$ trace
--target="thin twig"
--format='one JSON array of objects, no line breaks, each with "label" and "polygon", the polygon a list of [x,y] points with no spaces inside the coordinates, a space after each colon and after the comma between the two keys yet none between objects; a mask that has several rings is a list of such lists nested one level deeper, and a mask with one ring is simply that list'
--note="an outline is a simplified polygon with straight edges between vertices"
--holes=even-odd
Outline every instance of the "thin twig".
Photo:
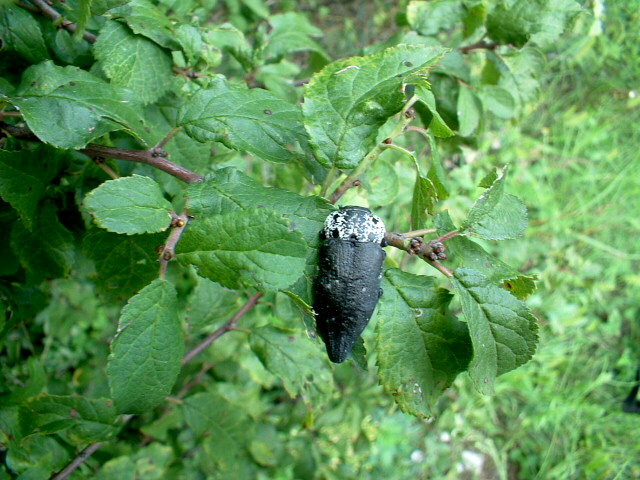
[{"label": "thin twig", "polygon": [[168,132],[151,150],[158,151],[159,151],[164,148],[164,147],[177,133],[181,131],[183,127],[179,126],[175,127]]},{"label": "thin twig", "polygon": [[411,231],[401,234],[405,237],[409,237],[409,238],[422,236],[430,234],[437,232],[437,229],[433,228],[427,228],[429,229],[424,229]]},{"label": "thin twig", "polygon": [[117,179],[120,177],[119,176],[110,166],[105,163],[104,158],[100,157],[94,157],[93,159],[94,163],[95,163],[113,179]]},{"label": "thin twig", "polygon": [[493,50],[497,48],[498,44],[495,42],[488,42],[481,40],[475,43],[465,46],[458,47],[458,50],[463,53],[467,53],[467,52],[480,49]]},{"label": "thin twig", "polygon": [[10,111],[8,112],[0,112],[0,118],[7,117],[22,117],[22,113],[20,112]]},{"label": "thin twig", "polygon": [[244,306],[227,322],[211,334],[192,349],[184,356],[182,363],[184,365],[191,361],[196,356],[207,348],[212,343],[220,337],[228,332],[236,329],[237,321],[256,305],[263,294],[261,293],[256,293],[248,299]]},{"label": "thin twig", "polygon": [[[58,12],[43,0],[29,0],[34,4],[35,4],[43,15],[47,18],[53,21],[53,23],[61,26],[71,33],[76,33],[77,25],[63,18],[59,12]],[[91,43],[95,43],[97,39],[97,36],[85,30],[82,35],[85,40]]]},{"label": "thin twig", "polygon": [[[263,294],[261,293],[256,293],[248,299],[246,303],[237,311],[229,321],[215,331],[186,354],[181,362],[183,366],[190,362],[196,356],[204,350],[216,340],[226,333],[237,329],[236,326],[240,318],[256,305]],[[83,450],[62,470],[49,480],[64,480],[94,453],[103,446],[105,442],[97,442],[90,445]],[[122,415],[122,424],[125,424],[137,415],[132,414]],[[187,392],[182,388],[178,398],[182,398]],[[199,375],[201,375],[205,372],[204,366]],[[190,382],[191,386],[196,383]]]},{"label": "thin twig", "polygon": [[160,278],[164,278],[167,270],[168,262],[175,256],[175,248],[188,222],[188,217],[185,211],[179,215],[172,212],[172,218],[171,227],[173,227],[162,250],[159,260],[160,264]]},{"label": "thin twig", "polygon": [[449,239],[454,237],[460,235],[460,231],[456,230],[451,232],[450,232],[441,236],[434,240],[432,241],[435,242],[444,242]]},{"label": "thin twig", "polygon": [[62,470],[52,477],[50,480],[63,480],[66,478],[91,456],[94,452],[101,448],[105,442],[96,442],[88,446],[83,450]]}]

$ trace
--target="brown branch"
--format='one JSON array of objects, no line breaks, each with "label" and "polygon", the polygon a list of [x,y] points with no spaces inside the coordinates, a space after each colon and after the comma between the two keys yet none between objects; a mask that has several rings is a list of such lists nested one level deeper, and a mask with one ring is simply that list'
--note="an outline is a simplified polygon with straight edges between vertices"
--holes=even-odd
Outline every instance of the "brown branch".
[{"label": "brown branch", "polygon": [[[56,24],[61,26],[71,33],[76,33],[77,25],[63,18],[60,13],[43,0],[29,0],[38,7],[43,16],[51,20]],[[97,39],[97,36],[85,30],[82,35],[83,38],[90,43],[95,43]]]},{"label": "brown branch", "polygon": [[[186,168],[174,163],[167,159],[168,153],[161,148],[156,146],[146,150],[138,150],[126,149],[101,145],[90,143],[85,148],[77,150],[87,155],[92,158],[110,158],[147,164],[172,175],[187,183],[195,183],[203,180],[204,177]],[[14,137],[26,140],[40,140],[29,128],[19,127],[0,122],[0,130]],[[174,128],[158,145],[164,145],[178,130]]]},{"label": "brown branch", "polygon": [[422,237],[410,237],[402,234],[387,232],[384,238],[387,244],[394,247],[405,251],[411,255],[415,255],[425,261],[448,277],[452,277],[453,273],[438,261],[447,260],[446,248],[441,239],[447,240],[455,235],[448,234],[440,238],[426,242]]},{"label": "brown branch", "polygon": [[[231,319],[219,328],[188,352],[184,357],[182,361],[183,366],[190,362],[196,356],[204,350],[216,340],[228,332],[233,330],[237,330],[237,322],[250,310],[256,305],[263,294],[261,293],[256,293],[248,299],[244,305],[235,313]],[[103,446],[105,442],[97,442],[90,445],[83,450],[62,470],[50,478],[50,480],[64,480],[94,453]],[[127,414],[122,417],[122,423],[125,424],[137,415]],[[182,398],[189,391],[184,388],[180,391],[178,398]],[[204,367],[198,374],[200,376],[211,367]],[[190,387],[198,383],[196,382],[189,382]]]},{"label": "brown branch", "polygon": [[182,180],[187,183],[195,183],[203,180],[205,178],[200,175],[172,162],[166,158],[168,155],[166,151],[154,147],[148,150],[135,150],[125,149],[94,144],[89,144],[84,148],[78,151],[92,157],[96,156],[106,158],[111,158],[141,163],[147,164],[166,172]]},{"label": "brown branch", "polygon": [[159,261],[160,261],[160,278],[164,278],[167,270],[168,262],[175,256],[175,248],[188,222],[188,217],[184,211],[180,216],[172,212],[172,218],[171,227],[173,227],[162,250]]},{"label": "brown branch", "polygon": [[361,181],[357,179],[355,180],[347,179],[350,181],[343,181],[334,191],[329,197],[329,201],[331,204],[335,204],[349,189],[357,187],[361,185]]},{"label": "brown branch", "polygon": [[466,46],[462,46],[457,49],[461,52],[466,53],[474,50],[483,49],[490,50],[494,50],[500,45],[495,42],[488,42],[481,40],[475,43]]}]

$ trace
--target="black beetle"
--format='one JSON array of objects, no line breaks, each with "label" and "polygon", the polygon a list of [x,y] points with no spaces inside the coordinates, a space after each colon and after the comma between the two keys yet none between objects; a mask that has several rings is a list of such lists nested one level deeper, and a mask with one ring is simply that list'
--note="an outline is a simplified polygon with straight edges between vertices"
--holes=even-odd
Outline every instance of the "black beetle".
[{"label": "black beetle", "polygon": [[317,330],[326,345],[329,358],[333,363],[341,363],[346,359],[355,342],[366,327],[374,311],[382,291],[380,287],[382,272],[382,267],[386,254],[382,248],[386,244],[384,240],[385,228],[383,221],[366,208],[355,206],[345,206],[330,214],[325,221],[324,229],[320,232],[321,242],[319,251],[318,272],[314,285],[314,307]]}]

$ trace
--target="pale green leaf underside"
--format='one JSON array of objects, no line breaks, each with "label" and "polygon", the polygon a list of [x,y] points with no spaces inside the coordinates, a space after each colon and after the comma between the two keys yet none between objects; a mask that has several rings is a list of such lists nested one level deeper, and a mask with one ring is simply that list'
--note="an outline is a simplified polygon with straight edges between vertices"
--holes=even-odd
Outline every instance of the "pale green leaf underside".
[{"label": "pale green leaf underside", "polygon": [[80,69],[73,67],[59,67],[48,61],[28,68],[23,75],[22,83],[15,96],[8,97],[0,94],[0,97],[19,108],[28,126],[42,141],[64,149],[81,149],[92,140],[112,131],[123,130],[140,138],[144,137],[143,120],[130,101],[130,94]]},{"label": "pale green leaf underside", "polygon": [[97,224],[108,231],[124,234],[134,234],[153,233],[166,230],[171,222],[171,216],[172,204],[164,198],[163,193],[158,183],[150,177],[134,175],[129,177],[124,177],[114,180],[107,181],[87,195],[84,202],[85,207],[94,217]]},{"label": "pale green leaf underside", "polygon": [[228,84],[222,77],[216,77],[209,85],[196,93],[182,109],[179,114],[178,124],[184,127],[187,134],[200,142],[214,141],[222,143],[229,148],[254,154],[266,160],[282,163],[301,158],[307,155],[307,136],[303,128],[300,108],[281,99],[266,90],[242,88]]},{"label": "pale green leaf underside", "polygon": [[466,318],[473,346],[473,358],[469,366],[469,374],[477,389],[481,392],[487,394],[493,393],[496,376],[514,369],[528,361],[534,353],[537,345],[537,321],[525,304],[503,289],[489,282],[483,274],[472,269],[460,268],[454,271],[454,276],[451,280],[459,295],[463,312]]},{"label": "pale green leaf underside", "polygon": [[200,274],[229,288],[253,287],[262,290],[275,290],[287,288],[303,274],[307,252],[306,243],[300,233],[291,230],[287,221],[271,210],[263,209],[254,209],[207,217],[200,217],[191,221],[178,246],[178,258],[181,263],[197,265]]},{"label": "pale green leaf underside", "polygon": [[445,312],[451,297],[448,291],[438,288],[434,277],[418,276],[393,269],[385,270],[383,286],[384,294],[378,310],[376,330],[377,336],[378,374],[382,385],[391,393],[402,410],[423,417],[430,416],[434,402],[453,381],[458,374],[466,369],[471,357],[471,346],[466,325]]},{"label": "pale green leaf underside", "polygon": [[112,353],[108,361],[107,371],[112,396],[120,413],[143,413],[163,402],[170,392],[179,372],[184,351],[184,342],[177,310],[177,295],[173,286],[164,280],[156,279],[132,298],[122,310],[118,324],[118,329],[111,346]]},{"label": "pale green leaf underside", "polygon": [[409,74],[423,70],[432,65],[447,51],[443,48],[406,45],[398,45],[380,53],[364,57],[355,57],[328,65],[320,72],[313,76],[307,87],[303,106],[304,122],[318,161],[326,167],[353,168],[361,161],[374,145],[379,128],[393,115],[399,112],[404,104],[404,95],[400,90],[405,77]]}]

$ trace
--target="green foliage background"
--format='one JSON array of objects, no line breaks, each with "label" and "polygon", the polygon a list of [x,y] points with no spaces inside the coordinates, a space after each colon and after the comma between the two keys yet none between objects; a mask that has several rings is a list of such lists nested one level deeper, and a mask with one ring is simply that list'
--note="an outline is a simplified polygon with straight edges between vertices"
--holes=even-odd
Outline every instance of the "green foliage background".
[{"label": "green foliage background", "polygon": [[[71,478],[384,478],[617,479],[640,477],[638,417],[620,410],[639,363],[638,294],[640,249],[633,240],[639,226],[640,163],[638,159],[639,74],[638,2],[589,2],[561,40],[557,40],[574,2],[463,2],[469,9],[489,5],[494,13],[486,22],[493,39],[525,50],[511,61],[512,78],[479,62],[448,64],[462,82],[483,80],[471,88],[431,71],[432,90],[416,80],[420,118],[435,135],[451,195],[435,204],[411,205],[412,185],[437,189],[434,172],[423,172],[420,184],[409,160],[398,152],[387,150],[368,172],[362,189],[349,190],[340,203],[382,204],[396,231],[408,230],[410,221],[447,208],[455,224],[479,232],[481,247],[526,275],[538,274],[538,289],[527,301],[541,325],[539,350],[531,362],[497,379],[493,396],[480,395],[469,376],[459,376],[443,396],[429,399],[429,421],[403,414],[378,384],[375,369],[361,370],[351,363],[331,370],[320,345],[308,343],[298,312],[285,293],[269,294],[238,325],[251,331],[250,341],[243,332],[230,332],[180,370],[182,352],[224,324],[255,290],[236,290],[255,280],[269,290],[284,286],[292,269],[312,268],[306,252],[293,250],[263,278],[236,276],[245,256],[208,259],[234,268],[216,284],[184,268],[169,268],[168,281],[157,279],[156,247],[166,240],[167,200],[157,184],[171,197],[183,188],[172,176],[119,160],[106,162],[123,177],[111,184],[103,170],[80,155],[68,156],[47,145],[33,146],[14,176],[25,194],[5,201],[17,206],[24,226],[0,237],[4,250],[21,256],[7,255],[0,268],[4,281],[0,306],[9,313],[2,321],[0,422],[1,478],[50,478],[91,442],[106,442]],[[239,122],[246,115],[259,120],[266,109],[287,124],[298,115],[281,101],[299,98],[289,79],[308,77],[331,59],[380,52],[411,30],[424,41],[459,41],[459,1],[441,1],[422,24],[424,2],[279,2],[277,8],[260,1],[173,2],[170,13],[184,22],[175,37],[168,19],[144,2],[94,2],[59,8],[68,19],[81,23],[87,4],[99,14],[111,8],[109,19],[88,18],[87,29],[101,32],[91,52],[87,44],[14,6],[3,8],[0,26],[8,25],[7,8],[20,16],[25,28],[3,35],[0,92],[10,96],[18,84],[19,106],[31,129],[49,145],[80,149],[89,137],[131,148],[154,145],[175,124],[185,127],[166,147],[174,161],[203,174],[215,170],[214,180],[190,185],[188,198],[199,214],[219,214],[186,235],[177,259],[189,265],[202,236],[211,230],[240,231],[263,224],[280,225],[273,236],[299,245],[297,234],[310,239],[329,207],[311,200],[298,212],[302,232],[288,232],[287,223],[257,209],[249,194],[265,184],[301,193],[323,173],[302,164],[249,163],[234,148],[280,163],[305,151],[304,132],[289,130],[286,142],[254,142],[233,135],[234,125],[180,106],[170,93],[179,84],[172,67],[210,69],[268,87],[253,90],[258,107],[224,121]],[[128,378],[128,363],[108,362],[111,339],[144,302],[153,347],[168,354],[171,365],[140,365],[152,395],[134,399],[109,386],[108,376]],[[516,194],[529,208],[529,226],[524,237],[496,244],[497,218],[485,232],[469,213],[489,172],[509,163],[504,199]],[[218,78],[197,104],[212,111],[233,109],[243,88]],[[74,100],[74,92],[96,92],[96,107],[79,109],[65,130],[52,129],[47,114]],[[130,221],[126,209],[100,217],[102,198],[130,191],[140,193],[138,221]],[[224,203],[207,204],[210,187],[243,184],[236,193],[220,188],[220,199],[244,194],[242,219],[221,215],[237,208]],[[372,359],[395,339],[383,333],[390,325],[373,320],[364,338]],[[112,345],[112,351],[135,355],[138,336],[125,329]],[[136,114],[110,103],[126,90],[148,105]],[[409,273],[428,274],[424,263],[408,261],[396,250],[389,261]],[[58,77],[75,82],[53,105],[40,94],[59,87]],[[448,249],[454,262],[472,249],[466,237],[453,239]],[[4,208],[0,217],[5,233],[18,221],[17,212]],[[421,154],[432,139],[417,138],[400,145]],[[96,58],[101,72],[89,78],[66,64],[90,67]],[[349,158],[337,154],[320,163],[350,167]],[[545,11],[544,29],[521,35]],[[400,286],[402,273],[389,268],[385,281]],[[249,253],[254,263],[271,254],[258,246]],[[234,25],[193,31],[200,24],[220,25],[217,15]],[[446,88],[460,88],[457,103],[447,103]],[[529,4],[513,19],[505,5]],[[117,409],[139,413],[124,425]],[[22,83],[19,73],[30,64],[39,64]],[[436,225],[446,234],[449,219],[439,216]],[[81,217],[75,205],[90,191]],[[462,294],[453,311],[469,309]],[[66,248],[82,236],[82,251]],[[29,200],[41,196],[50,202],[38,207]],[[298,201],[280,192],[284,207]],[[169,393],[162,388],[177,376],[175,389]],[[149,14],[155,18],[151,32],[143,24]],[[290,15],[296,15],[296,29],[288,29]],[[13,164],[0,157],[0,172]],[[122,311],[123,300],[141,290]],[[219,47],[204,51],[198,41]],[[472,15],[463,28],[473,31]],[[189,325],[183,339],[178,325]],[[44,167],[32,159],[47,157]],[[151,124],[140,129],[140,116]],[[19,267],[26,277],[13,278]],[[265,131],[257,122],[255,136]],[[39,28],[46,35],[30,37]]]}]

